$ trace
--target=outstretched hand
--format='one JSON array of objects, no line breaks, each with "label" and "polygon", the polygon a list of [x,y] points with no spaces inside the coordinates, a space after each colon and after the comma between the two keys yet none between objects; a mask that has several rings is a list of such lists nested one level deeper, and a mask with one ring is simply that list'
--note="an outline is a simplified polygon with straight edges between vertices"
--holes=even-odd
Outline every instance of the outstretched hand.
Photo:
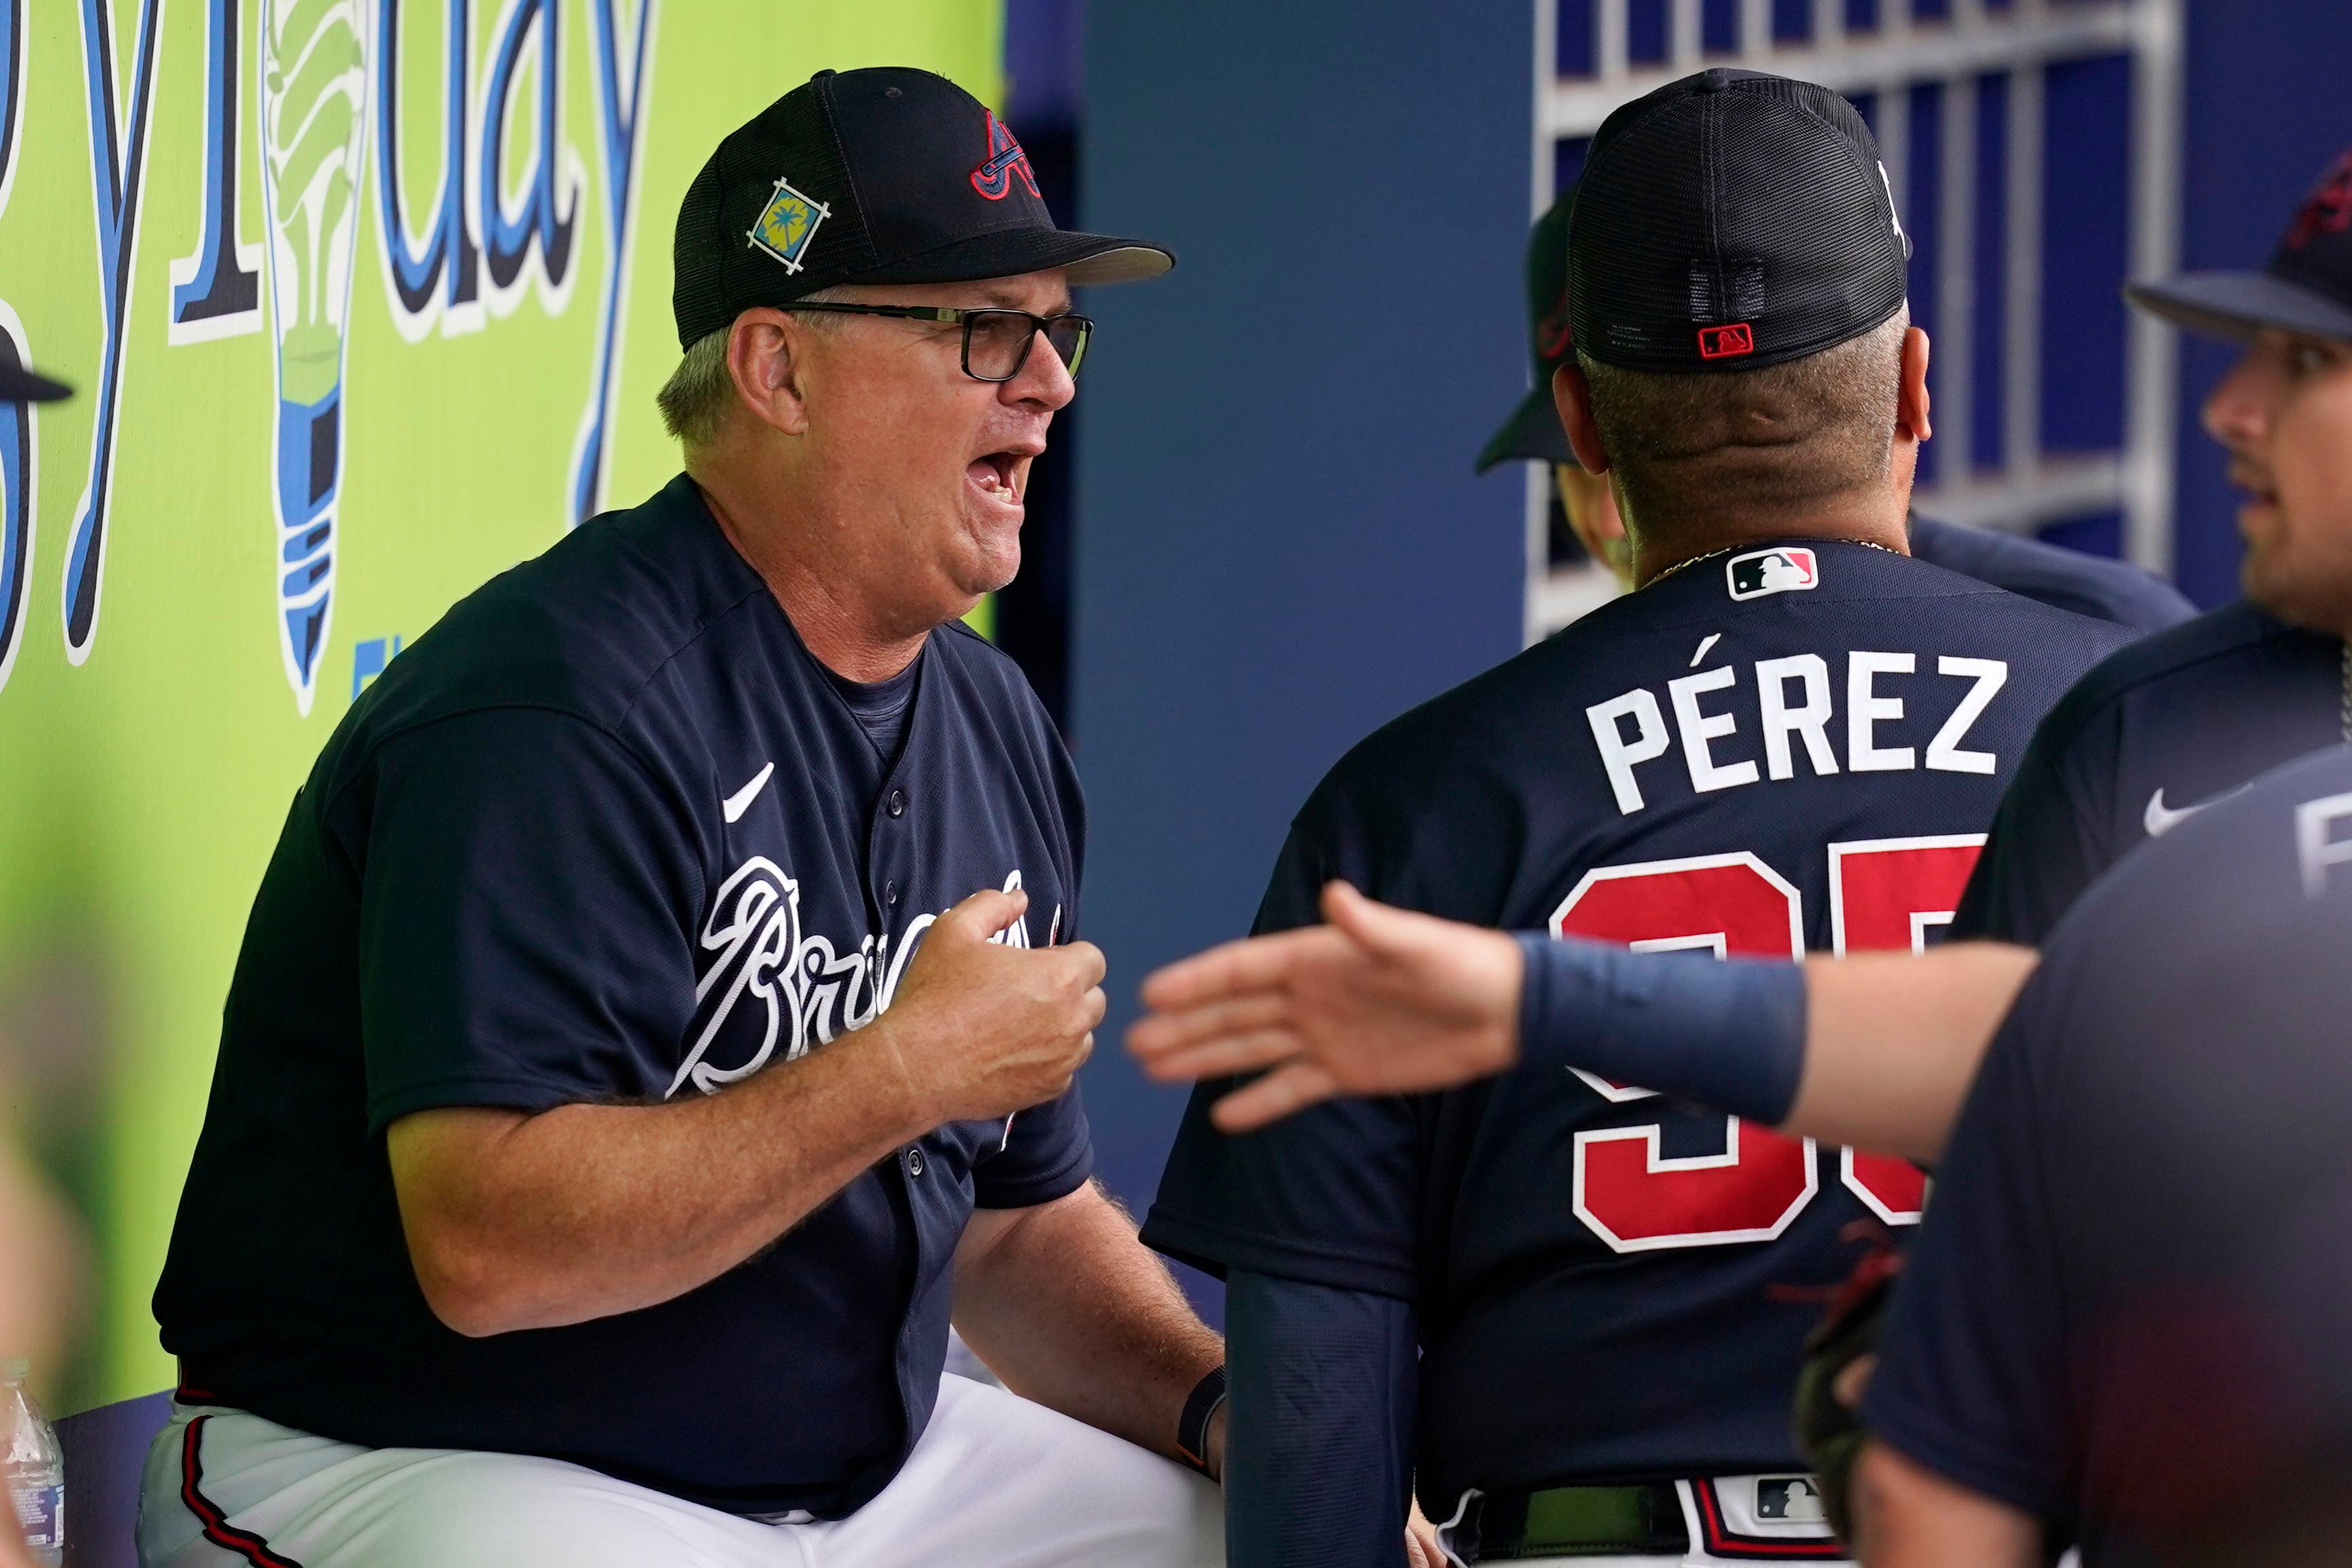
[{"label": "outstretched hand", "polygon": [[1515,1062],[1523,962],[1517,943],[1510,936],[1377,904],[1340,881],[1324,889],[1320,904],[1328,925],[1226,944],[1154,973],[1141,989],[1150,1014],[1129,1030],[1128,1047],[1150,1076],[1169,1082],[1271,1069],[1266,1075],[1221,1099],[1211,1113],[1215,1124],[1229,1134],[1254,1130],[1335,1095],[1411,1092],[1451,1087],[1501,1071]]}]

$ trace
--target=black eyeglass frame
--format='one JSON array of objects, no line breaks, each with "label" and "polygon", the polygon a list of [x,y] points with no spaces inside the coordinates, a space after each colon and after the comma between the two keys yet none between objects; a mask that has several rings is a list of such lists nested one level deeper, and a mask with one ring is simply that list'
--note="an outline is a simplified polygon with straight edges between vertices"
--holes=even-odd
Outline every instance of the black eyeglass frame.
[{"label": "black eyeglass frame", "polygon": [[[1048,318],[1009,308],[959,308],[869,305],[842,302],[795,302],[776,308],[787,310],[866,315],[961,326],[961,363],[965,374],[974,380],[996,385],[1010,382],[1020,374],[1038,336],[1049,334],[1053,325],[1076,322],[1079,335],[1074,352],[1065,358],[1065,371],[1075,379],[1085,356],[1095,325],[1092,319],[1073,311]],[[986,376],[973,371],[971,362],[971,338],[975,319],[989,316],[1025,318],[1032,328],[1011,370],[1002,376]]]}]

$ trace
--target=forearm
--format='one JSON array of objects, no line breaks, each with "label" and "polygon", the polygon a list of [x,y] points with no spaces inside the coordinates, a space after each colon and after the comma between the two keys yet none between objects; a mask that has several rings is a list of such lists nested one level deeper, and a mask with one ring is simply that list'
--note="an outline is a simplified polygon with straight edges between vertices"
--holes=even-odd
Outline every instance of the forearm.
[{"label": "forearm", "polygon": [[1233,1568],[1355,1568],[1404,1562],[1417,1364],[1411,1307],[1402,1300],[1236,1272],[1227,1281],[1233,1415],[1226,1487],[1227,1560]]},{"label": "forearm", "polygon": [[1159,1258],[1142,1246],[1128,1216],[1095,1185],[1028,1210],[977,1210],[957,1260],[954,1324],[975,1354],[1014,1392],[1171,1458],[1183,1405],[1202,1376],[1224,1360],[1223,1343],[1202,1322]]},{"label": "forearm", "polygon": [[884,1019],[794,1061],[777,1064],[718,1093],[657,1105],[567,1105],[533,1116],[477,1108],[426,1112],[394,1123],[387,1135],[410,1250],[429,1302],[448,1325],[472,1336],[575,1322],[651,1306],[707,1283],[766,1247],[893,1149],[931,1129],[923,1105],[898,1071]]},{"label": "forearm", "polygon": [[2038,958],[2033,950],[1989,941],[1943,946],[1924,956],[1869,955],[1807,962],[1808,1029],[1802,1073],[1785,1132],[1890,1153],[1930,1164],[1939,1159],[1991,1038]]},{"label": "forearm", "polygon": [[2037,1568],[2042,1560],[2042,1531],[2036,1521],[2018,1510],[1942,1478],[1881,1444],[1873,1443],[1858,1464],[1854,1486],[1855,1541],[1850,1543],[1866,1568]]}]

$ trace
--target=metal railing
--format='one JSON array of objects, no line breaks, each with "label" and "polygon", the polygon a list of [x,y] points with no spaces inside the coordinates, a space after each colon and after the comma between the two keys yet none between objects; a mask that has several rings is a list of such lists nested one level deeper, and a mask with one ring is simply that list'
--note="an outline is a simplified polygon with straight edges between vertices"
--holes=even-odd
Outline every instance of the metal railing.
[{"label": "metal railing", "polygon": [[[2121,56],[2129,65],[2127,266],[2134,277],[2168,273],[2179,261],[2182,0],[1944,0],[1948,16],[1916,16],[1920,0],[1876,0],[1874,26],[1849,30],[1847,0],[1811,0],[1808,38],[1775,41],[1773,0],[1737,0],[1737,48],[1705,49],[1703,0],[1665,0],[1666,49],[1659,61],[1631,58],[1630,0],[1594,0],[1591,75],[1558,74],[1559,0],[1535,0],[1532,213],[1540,213],[1553,199],[1557,145],[1591,135],[1617,106],[1708,64],[1732,64],[1812,80],[1873,105],[1875,131],[1899,206],[1912,192],[1913,88],[1940,85],[1934,362],[1938,473],[1918,494],[1918,510],[1957,523],[2023,531],[2069,518],[2120,511],[2124,554],[2145,568],[2169,573],[2177,409],[2176,347],[2168,328],[2134,312],[2125,329],[2122,445],[2112,452],[2044,454],[2042,443],[2042,288],[2050,259],[2044,241],[2045,73],[2055,65]],[[1539,638],[1609,596],[1589,570],[1554,571],[1546,541],[1550,476],[1529,465],[1528,637]],[[2000,290],[2000,463],[1977,465],[1977,312]],[[2005,78],[2004,169],[1990,181],[1976,168],[1980,82]],[[1985,185],[2002,191],[2004,265],[1993,277],[1979,270],[1975,235]]]}]

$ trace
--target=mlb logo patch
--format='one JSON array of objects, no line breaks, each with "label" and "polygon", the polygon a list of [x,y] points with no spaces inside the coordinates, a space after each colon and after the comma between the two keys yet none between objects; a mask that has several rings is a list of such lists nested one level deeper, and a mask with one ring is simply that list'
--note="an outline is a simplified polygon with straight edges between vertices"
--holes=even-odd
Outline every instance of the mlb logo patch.
[{"label": "mlb logo patch", "polygon": [[1712,361],[1725,358],[1747,356],[1755,353],[1756,346],[1751,327],[1745,322],[1700,329],[1697,335],[1699,350],[1703,359]]},{"label": "mlb logo patch", "polygon": [[1819,586],[1820,577],[1814,551],[1802,547],[1775,547],[1733,557],[1727,564],[1729,596],[1735,602],[1787,591],[1810,591]]},{"label": "mlb logo patch", "polygon": [[829,206],[792,187],[785,178],[776,181],[773,194],[747,235],[751,243],[782,261],[792,274],[803,270],[803,258],[820,225],[829,214]]}]

